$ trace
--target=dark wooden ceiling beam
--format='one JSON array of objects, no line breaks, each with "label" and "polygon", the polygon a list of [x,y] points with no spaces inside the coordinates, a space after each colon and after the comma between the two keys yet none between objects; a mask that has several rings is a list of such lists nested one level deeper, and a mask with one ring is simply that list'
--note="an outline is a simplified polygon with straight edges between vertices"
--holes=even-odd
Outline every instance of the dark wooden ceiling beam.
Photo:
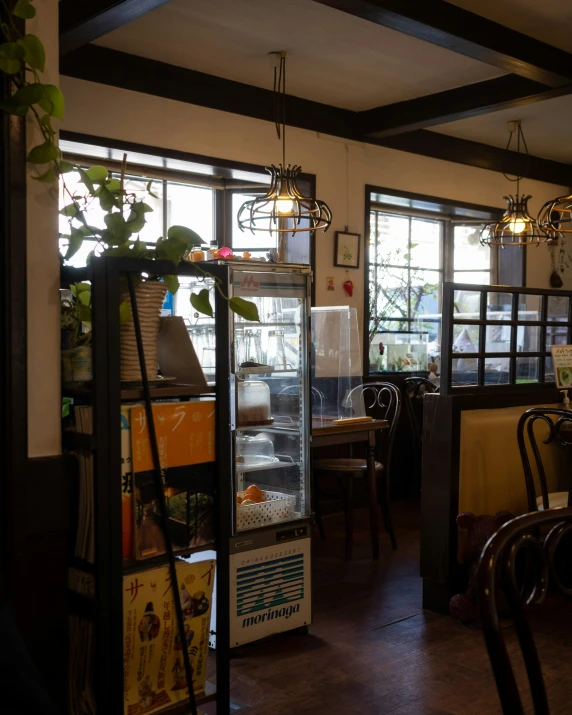
[{"label": "dark wooden ceiling beam", "polygon": [[[146,58],[95,45],[87,45],[60,59],[60,73],[68,76],[101,83],[188,103],[269,121],[274,121],[272,91]],[[358,138],[355,128],[356,116],[355,112],[288,95],[286,102],[286,119],[288,125],[354,139]]]},{"label": "dark wooden ceiling beam", "polygon": [[487,170],[501,172],[511,175],[521,175],[525,172],[528,179],[571,187],[572,175],[572,165],[534,156],[529,156],[529,163],[524,154],[518,155],[516,152],[427,130],[420,130],[381,139],[367,139],[371,143],[381,146],[441,160],[459,163]]},{"label": "dark wooden ceiling beam", "polygon": [[[272,91],[94,45],[87,45],[60,59],[60,74],[67,76],[200,106],[273,122],[273,95]],[[424,130],[380,138],[365,137],[358,129],[358,113],[288,95],[286,103],[286,121],[289,126],[386,147],[443,160],[475,166],[493,171],[517,173],[514,155],[501,149]],[[531,179],[568,186],[572,186],[572,165],[531,157],[530,169],[527,175]]]},{"label": "dark wooden ceiling beam", "polygon": [[516,107],[572,93],[572,84],[563,87],[553,88],[516,75],[505,75],[497,78],[459,87],[449,90],[360,112],[358,122],[359,131],[376,139],[396,134],[435,126],[492,112]]},{"label": "dark wooden ceiling beam", "polygon": [[60,55],[66,54],[112,31],[165,4],[171,0],[59,0],[59,37]]},{"label": "dark wooden ceiling beam", "polygon": [[518,75],[552,87],[567,85],[572,81],[572,55],[554,47],[442,0],[314,0],[319,3],[414,37],[496,67],[506,72]]}]

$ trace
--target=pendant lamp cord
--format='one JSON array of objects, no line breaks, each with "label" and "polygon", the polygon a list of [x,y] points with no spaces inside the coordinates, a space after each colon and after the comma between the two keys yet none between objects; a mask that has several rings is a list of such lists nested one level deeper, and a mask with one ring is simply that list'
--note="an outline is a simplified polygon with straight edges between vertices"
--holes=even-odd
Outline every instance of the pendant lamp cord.
[{"label": "pendant lamp cord", "polygon": [[271,53],[279,55],[279,62],[274,68],[274,79],[273,98],[274,118],[277,135],[279,139],[282,139],[282,147],[283,155],[282,160],[284,169],[286,166],[285,154],[286,150],[286,53],[283,51],[279,53]]},{"label": "pendant lamp cord", "polygon": [[505,151],[509,151],[513,136],[516,130],[517,151],[517,154],[520,158],[521,152],[521,140],[526,154],[526,167],[523,173],[513,178],[503,172],[504,177],[509,181],[514,182],[518,185],[516,187],[517,201],[520,193],[520,180],[524,179],[527,175],[530,167],[530,156],[522,128],[520,122],[515,130],[510,131],[509,137]]}]

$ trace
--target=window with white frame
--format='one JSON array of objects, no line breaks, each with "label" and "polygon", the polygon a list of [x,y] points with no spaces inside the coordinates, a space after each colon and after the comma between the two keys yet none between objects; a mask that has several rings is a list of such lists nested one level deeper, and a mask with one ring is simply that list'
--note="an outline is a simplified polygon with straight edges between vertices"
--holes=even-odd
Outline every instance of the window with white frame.
[{"label": "window with white frame", "polygon": [[439,354],[440,346],[442,284],[445,280],[483,285],[494,283],[494,253],[490,248],[481,245],[479,239],[482,224],[474,220],[465,222],[461,219],[403,212],[384,207],[378,209],[374,203],[370,212],[368,270],[369,312],[368,316],[370,372],[402,370],[392,359],[388,360],[385,343],[401,343],[404,348],[392,352],[403,352],[402,361],[411,369],[426,370],[428,366],[418,363],[413,349],[404,347],[421,340],[428,344],[429,354]]}]

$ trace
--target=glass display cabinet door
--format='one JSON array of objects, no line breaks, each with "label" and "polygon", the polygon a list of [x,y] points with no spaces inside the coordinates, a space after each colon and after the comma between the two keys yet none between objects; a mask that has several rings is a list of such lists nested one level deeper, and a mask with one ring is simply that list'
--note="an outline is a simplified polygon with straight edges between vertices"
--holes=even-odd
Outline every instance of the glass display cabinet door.
[{"label": "glass display cabinet door", "polygon": [[191,293],[197,293],[204,288],[213,289],[214,281],[209,278],[180,276],[179,280],[180,286],[174,298],[173,314],[183,318],[199,362],[208,380],[214,380],[216,368],[215,316],[209,317],[196,311],[190,302]]},{"label": "glass display cabinet door", "polygon": [[291,270],[233,269],[231,273],[232,295],[253,301],[258,307],[260,322],[249,322],[231,313],[231,350],[236,389],[236,430],[234,434],[235,475],[235,533],[309,517],[309,476],[308,457],[310,419],[308,352],[309,271]]}]

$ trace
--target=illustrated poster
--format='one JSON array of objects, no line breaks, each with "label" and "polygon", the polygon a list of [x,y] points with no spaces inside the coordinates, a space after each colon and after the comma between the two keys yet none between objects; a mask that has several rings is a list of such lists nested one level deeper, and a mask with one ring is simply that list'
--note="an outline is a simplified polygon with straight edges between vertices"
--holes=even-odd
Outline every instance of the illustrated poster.
[{"label": "illustrated poster", "polygon": [[[181,639],[179,635],[169,566],[165,566],[123,576],[124,656],[124,715],[149,715],[188,698]],[[178,562],[177,573],[185,624],[185,641],[190,657],[195,696],[201,695],[205,688],[215,560],[206,560],[192,563]]]},{"label": "illustrated poster", "polygon": [[556,383],[558,389],[563,389],[572,388],[572,345],[551,345],[551,351]]}]

